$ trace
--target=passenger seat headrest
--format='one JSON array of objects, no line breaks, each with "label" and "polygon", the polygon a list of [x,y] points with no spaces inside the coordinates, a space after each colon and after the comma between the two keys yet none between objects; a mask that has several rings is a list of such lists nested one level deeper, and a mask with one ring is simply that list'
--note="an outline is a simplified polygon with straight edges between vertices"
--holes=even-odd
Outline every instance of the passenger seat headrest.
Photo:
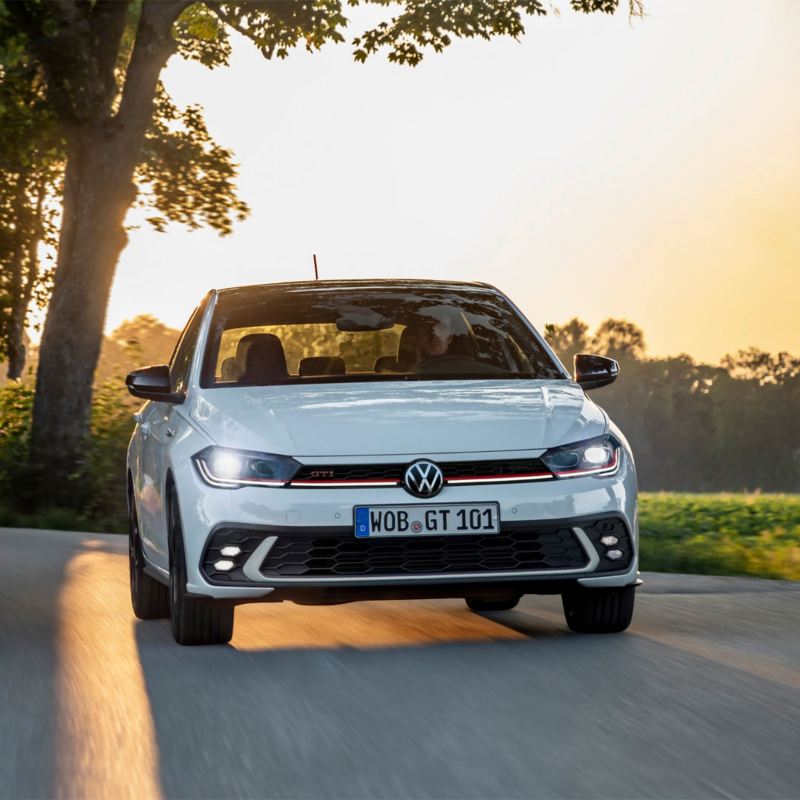
[{"label": "passenger seat headrest", "polygon": [[280,339],[272,334],[249,334],[240,341],[237,350],[237,362],[245,339],[249,340],[244,349],[244,369],[240,380],[245,383],[258,384],[286,378],[288,374],[286,359]]},{"label": "passenger seat headrest", "polygon": [[389,372],[398,371],[397,358],[389,355],[390,356],[381,356],[376,359],[373,369],[375,373]]},{"label": "passenger seat headrest", "polygon": [[235,357],[231,356],[226,358],[221,362],[220,373],[220,380],[227,382],[237,380],[238,376],[237,366]]}]

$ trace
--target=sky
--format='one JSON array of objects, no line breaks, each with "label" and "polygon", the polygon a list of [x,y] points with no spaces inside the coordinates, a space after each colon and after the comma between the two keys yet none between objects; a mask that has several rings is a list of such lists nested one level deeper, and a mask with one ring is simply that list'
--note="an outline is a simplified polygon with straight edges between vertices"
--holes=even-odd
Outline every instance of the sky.
[{"label": "sky", "polygon": [[[413,69],[374,56],[364,65],[354,63],[349,45],[330,45],[315,55],[296,50],[286,61],[267,61],[246,40],[235,38],[231,67],[213,70],[174,58],[164,73],[165,84],[178,104],[201,103],[215,140],[233,150],[240,165],[239,192],[253,212],[229,237],[172,226],[165,235],[138,227],[121,257],[108,309],[107,330],[142,312],[180,328],[208,288],[313,278],[312,253],[318,254],[321,278],[412,277],[487,281],[506,291],[537,327],[579,316],[592,326],[609,317],[624,317],[643,327],[650,355],[686,353],[710,363],[744,346],[800,353],[800,3],[795,0],[646,0],[646,19],[576,14],[561,0],[561,14],[529,19],[522,40],[461,41]],[[353,34],[376,14],[350,13]]]}]

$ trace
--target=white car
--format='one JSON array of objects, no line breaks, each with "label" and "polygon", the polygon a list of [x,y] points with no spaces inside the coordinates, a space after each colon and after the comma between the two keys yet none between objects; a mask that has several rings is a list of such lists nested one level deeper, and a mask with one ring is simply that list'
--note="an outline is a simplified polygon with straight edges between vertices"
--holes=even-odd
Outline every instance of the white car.
[{"label": "white car", "polygon": [[422,280],[287,282],[211,291],[193,313],[168,364],[131,372],[126,381],[131,394],[148,401],[137,414],[127,461],[130,526],[130,574],[133,609],[139,619],[171,618],[175,640],[182,644],[227,643],[232,637],[235,605],[248,602],[338,603],[374,599],[463,597],[472,611],[511,610],[524,594],[561,594],[568,627],[580,632],[617,632],[630,625],[637,582],[637,483],[632,455],[623,434],[584,392],[612,382],[618,374],[617,362],[600,356],[576,355],[574,379],[512,302],[491,285]]}]

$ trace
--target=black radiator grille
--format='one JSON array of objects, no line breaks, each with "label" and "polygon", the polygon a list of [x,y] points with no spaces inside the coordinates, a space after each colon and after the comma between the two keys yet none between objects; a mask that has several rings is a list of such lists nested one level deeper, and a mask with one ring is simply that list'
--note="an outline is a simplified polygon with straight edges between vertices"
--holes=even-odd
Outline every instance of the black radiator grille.
[{"label": "black radiator grille", "polygon": [[495,535],[471,536],[436,536],[359,540],[352,537],[321,536],[279,537],[262,564],[261,571],[265,577],[328,577],[442,574],[571,569],[580,569],[588,564],[588,557],[569,527],[542,530],[507,532]]},{"label": "black radiator grille", "polygon": [[[364,481],[387,480],[400,482],[408,463],[394,464],[330,465],[303,465],[291,482],[319,482],[323,484],[327,481]],[[526,459],[449,462],[438,462],[446,480],[455,478],[492,477],[538,474],[549,476],[549,472],[540,459]]]},{"label": "black radiator grille", "polygon": [[299,481],[327,480],[346,481],[375,480],[393,480],[400,481],[406,466],[405,464],[367,464],[363,465],[305,465],[292,477],[292,482]]}]

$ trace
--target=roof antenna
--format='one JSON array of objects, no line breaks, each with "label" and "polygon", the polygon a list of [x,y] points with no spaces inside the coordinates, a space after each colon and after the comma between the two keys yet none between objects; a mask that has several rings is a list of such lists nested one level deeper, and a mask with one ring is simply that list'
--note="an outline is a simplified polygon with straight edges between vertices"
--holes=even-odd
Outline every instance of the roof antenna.
[{"label": "roof antenna", "polygon": [[317,262],[317,258],[316,254],[313,254],[314,272],[315,276],[315,280],[319,280],[318,267]]}]

